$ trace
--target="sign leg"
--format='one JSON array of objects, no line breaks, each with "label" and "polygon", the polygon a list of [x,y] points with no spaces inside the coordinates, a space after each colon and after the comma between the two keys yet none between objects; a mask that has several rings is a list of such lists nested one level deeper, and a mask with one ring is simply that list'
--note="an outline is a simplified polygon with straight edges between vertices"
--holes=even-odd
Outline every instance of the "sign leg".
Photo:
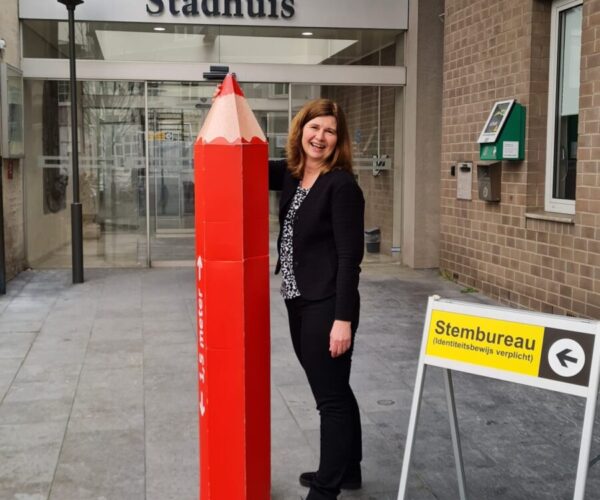
[{"label": "sign leg", "polygon": [[398,496],[398,500],[404,500],[406,493],[409,469],[412,455],[412,451],[415,437],[419,414],[424,382],[426,373],[426,366],[421,359],[418,366],[412,403],[403,461]]},{"label": "sign leg", "polygon": [[466,485],[463,462],[459,431],[452,380],[451,370],[445,368],[444,373],[444,377],[451,432],[457,475],[459,494],[460,500],[466,500]]},{"label": "sign leg", "polygon": [[589,467],[589,461],[594,422],[598,388],[598,376],[596,375],[591,382],[589,394],[586,400],[585,412],[582,431],[582,435],[578,463],[573,500],[584,500],[585,489],[586,485],[587,475]]}]

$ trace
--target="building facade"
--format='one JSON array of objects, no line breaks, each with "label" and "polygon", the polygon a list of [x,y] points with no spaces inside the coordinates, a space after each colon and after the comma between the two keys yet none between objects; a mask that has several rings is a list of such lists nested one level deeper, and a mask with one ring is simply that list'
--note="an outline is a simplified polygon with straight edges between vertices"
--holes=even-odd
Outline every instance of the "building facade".
[{"label": "building facade", "polygon": [[[15,121],[16,115],[22,107],[14,106],[13,98],[16,92],[19,101],[18,88],[22,87],[19,73],[21,64],[21,50],[17,1],[0,0],[0,39],[4,48],[0,50],[0,95],[7,97],[0,100],[0,115],[3,119],[0,125],[0,132],[2,136],[0,143],[0,174],[2,178],[4,225],[5,260],[5,278],[10,279],[20,272],[26,265],[24,238],[24,202],[23,183],[22,136],[23,130],[12,126]],[[9,88],[15,90],[12,84],[16,84],[17,91],[9,93]],[[11,127],[13,133],[8,134]],[[9,145],[9,135],[11,140]]]},{"label": "building facade", "polygon": [[[423,217],[413,199],[421,199],[417,182],[428,168],[431,181],[438,182],[435,163],[419,166],[419,153],[404,151],[405,131],[418,125],[406,122],[415,115],[404,113],[407,84],[405,55],[412,54],[415,70],[419,64],[418,39],[408,31],[408,1],[378,0],[376,5],[357,0],[307,1],[219,1],[209,2],[140,0],[127,2],[84,2],[75,10],[79,121],[80,189],[84,215],[85,267],[182,265],[193,258],[193,207],[192,144],[210,104],[214,84],[201,78],[212,64],[228,65],[235,73],[269,139],[271,157],[282,157],[290,118],[309,98],[328,97],[339,101],[347,113],[353,141],[356,176],[366,196],[366,227],[381,230],[381,252],[390,255],[407,248],[408,264],[417,267],[437,267],[437,245],[416,239],[403,228],[431,226],[430,233],[437,236],[437,220]],[[9,23],[22,41],[17,63],[23,72],[25,148],[21,183],[23,195],[20,226],[24,227],[23,264],[36,268],[69,267],[71,182],[70,103],[66,10],[61,3],[32,0],[0,0],[19,13]],[[442,11],[441,2],[420,2],[419,9],[432,12],[440,44],[443,27],[438,17]],[[417,98],[427,103],[427,96],[421,93]],[[437,71],[441,89],[441,64]]]},{"label": "building facade", "polygon": [[[505,304],[544,312],[600,318],[600,0],[539,0],[495,2],[488,0],[445,0],[442,127],[440,269],[450,278],[477,289]],[[505,160],[493,165],[481,161],[478,137],[495,102],[512,99],[524,106],[526,112],[524,161]],[[484,169],[495,169],[500,189],[500,201],[481,200],[479,183]],[[472,168],[472,182],[461,192],[460,167]]]},{"label": "building facade", "polygon": [[[282,157],[289,121],[306,100],[327,96],[340,102],[347,114],[353,143],[356,176],[366,196],[366,228],[380,228],[382,254],[398,258],[411,267],[438,267],[439,197],[431,192],[439,188],[439,152],[443,25],[443,0],[410,1],[380,0],[368,4],[360,0],[305,1],[168,1],[138,0],[127,3],[113,0],[105,2],[85,1],[75,9],[75,40],[77,57],[80,194],[83,207],[84,267],[113,267],[183,265],[192,263],[194,203],[192,144],[210,104],[214,83],[201,77],[213,64],[226,65],[235,73],[269,139],[271,157]],[[13,108],[19,110],[23,135],[22,153],[3,163],[7,263],[9,278],[28,266],[36,269],[71,267],[70,212],[72,185],[67,11],[61,3],[32,0],[0,0],[3,14],[0,24],[0,37],[8,40],[2,58],[19,77],[22,95]]]}]

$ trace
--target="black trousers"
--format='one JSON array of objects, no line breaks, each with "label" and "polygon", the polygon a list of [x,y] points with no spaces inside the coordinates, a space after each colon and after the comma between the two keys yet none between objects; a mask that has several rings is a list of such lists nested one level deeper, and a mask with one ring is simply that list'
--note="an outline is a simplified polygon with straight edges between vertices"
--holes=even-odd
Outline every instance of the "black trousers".
[{"label": "black trousers", "polygon": [[335,296],[317,301],[308,301],[301,297],[284,301],[287,308],[292,341],[295,352],[306,374],[320,414],[320,462],[315,480],[310,489],[307,500],[329,500],[337,498],[342,480],[361,480],[360,463],[362,457],[362,444],[359,408],[349,383],[354,336],[358,325],[359,313],[357,308],[356,317],[352,324],[352,334],[353,340],[351,348],[341,356],[332,359],[329,349],[329,337],[335,314]]}]

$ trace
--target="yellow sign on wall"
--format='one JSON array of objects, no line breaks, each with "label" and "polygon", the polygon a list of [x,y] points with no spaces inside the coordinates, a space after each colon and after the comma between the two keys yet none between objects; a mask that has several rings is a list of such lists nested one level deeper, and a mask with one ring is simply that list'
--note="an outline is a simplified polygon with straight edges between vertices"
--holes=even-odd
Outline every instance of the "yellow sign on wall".
[{"label": "yellow sign on wall", "polygon": [[437,310],[432,311],[426,354],[468,363],[534,376],[538,375],[541,358],[544,333],[544,327],[473,316]]}]

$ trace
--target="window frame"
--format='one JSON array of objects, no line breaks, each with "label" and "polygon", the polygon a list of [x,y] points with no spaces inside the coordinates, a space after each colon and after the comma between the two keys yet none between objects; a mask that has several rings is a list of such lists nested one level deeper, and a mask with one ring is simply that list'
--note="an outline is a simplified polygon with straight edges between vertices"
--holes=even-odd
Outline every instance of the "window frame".
[{"label": "window frame", "polygon": [[565,11],[583,4],[583,0],[555,0],[552,5],[551,20],[549,77],[548,107],[547,130],[546,165],[545,172],[545,211],[568,214],[575,214],[575,208],[576,200],[568,200],[553,197],[553,187],[555,171],[554,158],[554,153],[556,137],[556,123],[558,80],[557,74],[559,59],[559,49],[558,45],[560,40],[559,32],[559,24],[560,14]]}]

